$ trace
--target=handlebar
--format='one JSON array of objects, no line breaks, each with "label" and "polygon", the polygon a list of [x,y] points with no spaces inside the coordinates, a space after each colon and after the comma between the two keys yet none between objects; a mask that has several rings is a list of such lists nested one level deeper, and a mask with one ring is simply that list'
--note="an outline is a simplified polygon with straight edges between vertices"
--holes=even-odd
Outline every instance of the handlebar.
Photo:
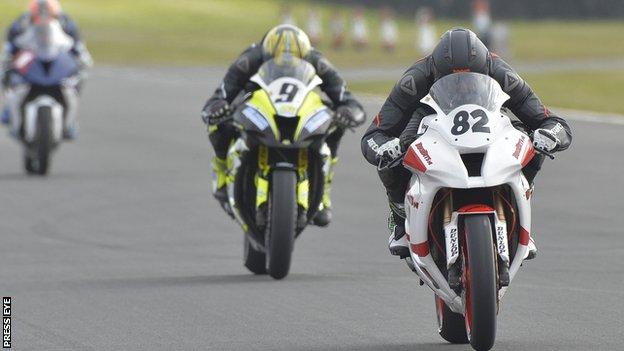
[{"label": "handlebar", "polygon": [[544,155],[548,157],[552,160],[556,159],[553,153],[540,148],[534,147],[534,150],[539,154],[540,154]]},{"label": "handlebar", "polygon": [[[383,161],[381,158],[378,163],[377,168],[378,171],[382,171],[388,169],[393,168],[401,164],[405,155],[407,155],[405,151],[401,156],[394,160],[389,163],[382,165]],[[552,160],[556,159],[555,158],[555,155],[551,152],[535,147],[534,146],[534,150],[539,154],[545,155],[546,156]]]},{"label": "handlebar", "polygon": [[382,165],[383,161],[381,158],[378,163],[377,168],[378,171],[382,171],[388,169],[393,168],[401,164],[402,164],[404,156],[407,155],[405,151],[401,156],[396,159],[385,165]]}]

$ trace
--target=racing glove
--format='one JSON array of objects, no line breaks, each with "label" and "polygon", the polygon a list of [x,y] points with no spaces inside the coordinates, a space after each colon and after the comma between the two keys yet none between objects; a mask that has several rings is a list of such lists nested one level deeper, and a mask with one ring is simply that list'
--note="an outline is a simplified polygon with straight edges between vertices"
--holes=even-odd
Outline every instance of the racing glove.
[{"label": "racing glove", "polygon": [[560,140],[557,137],[555,132],[549,129],[540,128],[534,131],[533,138],[533,144],[536,149],[541,150],[548,152],[555,152],[560,144]]},{"label": "racing glove", "polygon": [[79,71],[79,72],[69,77],[62,80],[61,83],[63,86],[76,88],[80,91],[80,86],[87,74],[83,71]]},{"label": "racing glove", "polygon": [[361,125],[365,122],[364,113],[361,111],[354,112],[352,108],[346,105],[342,105],[337,108],[334,119],[338,126],[344,129],[352,129],[357,127]]},{"label": "racing glove", "polygon": [[93,59],[91,55],[84,44],[85,43],[79,42],[74,46],[73,51],[76,57],[77,58],[82,69],[90,68],[92,67],[94,63]]},{"label": "racing glove", "polygon": [[376,151],[379,164],[378,165],[379,169],[389,167],[399,159],[403,156],[402,144],[399,138],[395,138],[386,142],[378,147]]},{"label": "racing glove", "polygon": [[231,118],[230,109],[229,103],[225,100],[220,99],[205,106],[202,112],[202,120],[207,124],[211,126],[220,124],[227,120]]}]

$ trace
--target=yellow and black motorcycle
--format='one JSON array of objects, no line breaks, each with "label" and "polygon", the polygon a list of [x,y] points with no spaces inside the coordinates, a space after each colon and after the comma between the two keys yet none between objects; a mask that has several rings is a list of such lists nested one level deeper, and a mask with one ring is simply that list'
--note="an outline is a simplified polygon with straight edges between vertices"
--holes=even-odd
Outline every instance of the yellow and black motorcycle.
[{"label": "yellow and black motorcycle", "polygon": [[295,239],[315,216],[322,201],[324,182],[331,158],[329,149],[325,143],[325,138],[335,127],[333,121],[333,112],[322,99],[317,89],[322,82],[311,63],[295,58],[279,61],[271,60],[263,64],[256,75],[251,78],[252,88],[234,114],[234,123],[241,135],[231,146],[228,153],[228,187],[229,201],[234,217],[244,230],[244,265],[255,274],[268,274],[276,279],[284,278],[289,271]]}]

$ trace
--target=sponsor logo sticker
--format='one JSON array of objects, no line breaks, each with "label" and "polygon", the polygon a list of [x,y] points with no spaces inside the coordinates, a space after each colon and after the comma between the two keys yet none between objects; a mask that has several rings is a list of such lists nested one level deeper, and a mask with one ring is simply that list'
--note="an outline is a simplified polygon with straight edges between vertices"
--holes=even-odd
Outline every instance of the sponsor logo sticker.
[{"label": "sponsor logo sticker", "polygon": [[506,239],[505,231],[503,226],[497,226],[497,232],[498,250],[499,254],[506,257],[507,253],[507,248],[506,243],[507,237]]},{"label": "sponsor logo sticker", "polygon": [[419,203],[414,197],[414,196],[408,194],[407,197],[408,202],[413,208],[418,209],[419,205]]},{"label": "sponsor logo sticker", "polygon": [[519,159],[520,153],[524,145],[526,137],[524,136],[522,136],[518,141],[515,147],[515,152],[514,150],[513,156],[517,159]]},{"label": "sponsor logo sticker", "polygon": [[451,228],[450,231],[450,242],[451,252],[451,256],[454,257],[458,255],[458,237],[457,228]]},{"label": "sponsor logo sticker", "polygon": [[431,156],[430,157],[429,152],[423,147],[422,142],[415,145],[417,149],[423,157],[425,161],[426,161],[428,165],[432,165],[433,164]]}]

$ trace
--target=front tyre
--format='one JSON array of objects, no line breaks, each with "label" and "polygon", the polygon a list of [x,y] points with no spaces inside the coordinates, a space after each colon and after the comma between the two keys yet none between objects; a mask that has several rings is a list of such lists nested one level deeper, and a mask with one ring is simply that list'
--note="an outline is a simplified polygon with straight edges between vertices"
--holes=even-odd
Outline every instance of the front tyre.
[{"label": "front tyre", "polygon": [[295,172],[291,170],[275,169],[272,174],[269,209],[270,221],[266,241],[267,266],[269,275],[275,279],[282,279],[288,274],[290,267],[296,229],[297,206],[296,197],[296,192],[297,180]]},{"label": "front tyre", "polygon": [[52,111],[50,107],[41,107],[38,112],[37,119],[37,133],[34,141],[28,149],[24,158],[24,165],[25,169],[28,174],[46,175],[48,173],[50,161],[50,155],[54,146]]},{"label": "front tyre", "polygon": [[496,266],[490,219],[487,215],[470,215],[465,217],[464,222],[465,241],[464,245],[464,272],[463,276],[466,312],[465,317],[466,332],[469,338],[471,346],[477,351],[486,351],[491,349],[495,341],[496,327],[497,296],[496,273]]}]

